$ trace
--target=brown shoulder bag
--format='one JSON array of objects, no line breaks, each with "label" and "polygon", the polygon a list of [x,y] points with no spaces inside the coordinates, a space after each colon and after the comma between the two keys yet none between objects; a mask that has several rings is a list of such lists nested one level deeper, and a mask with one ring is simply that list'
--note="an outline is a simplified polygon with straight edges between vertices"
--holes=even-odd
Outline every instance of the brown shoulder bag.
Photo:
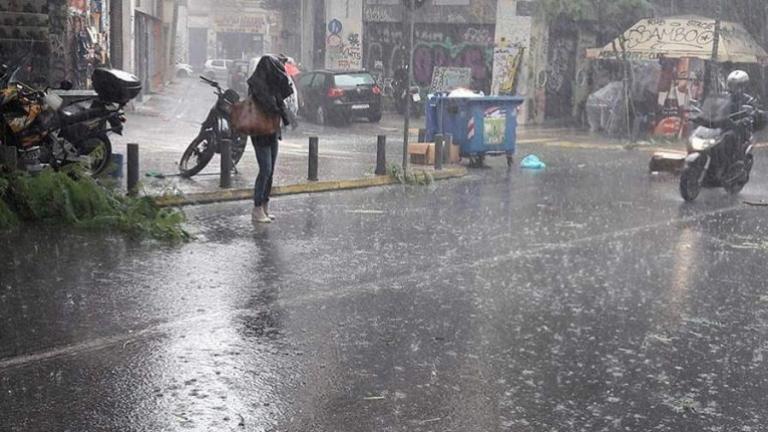
[{"label": "brown shoulder bag", "polygon": [[231,111],[231,124],[233,129],[243,134],[259,136],[266,135],[270,135],[278,133],[280,125],[280,116],[268,114],[255,103],[252,97],[246,97],[245,99],[234,104]]}]

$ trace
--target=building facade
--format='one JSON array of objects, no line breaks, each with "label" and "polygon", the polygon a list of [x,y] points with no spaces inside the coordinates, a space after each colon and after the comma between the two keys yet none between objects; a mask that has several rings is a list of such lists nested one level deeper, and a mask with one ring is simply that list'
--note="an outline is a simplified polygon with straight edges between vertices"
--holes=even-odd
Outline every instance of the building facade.
[{"label": "building facade", "polygon": [[103,0],[0,0],[0,58],[4,61],[21,60],[22,55],[26,57],[25,64],[28,68],[28,79],[43,84],[57,85],[63,80],[68,80],[81,89],[90,86],[90,73],[96,67],[108,63],[109,35],[109,4]]},{"label": "building facade", "polygon": [[186,55],[189,63],[196,68],[202,67],[207,59],[249,59],[270,51],[279,44],[279,36],[282,18],[278,11],[267,11],[259,7],[256,2],[239,0],[224,0],[213,3],[208,0],[189,0],[187,15],[188,50]]}]

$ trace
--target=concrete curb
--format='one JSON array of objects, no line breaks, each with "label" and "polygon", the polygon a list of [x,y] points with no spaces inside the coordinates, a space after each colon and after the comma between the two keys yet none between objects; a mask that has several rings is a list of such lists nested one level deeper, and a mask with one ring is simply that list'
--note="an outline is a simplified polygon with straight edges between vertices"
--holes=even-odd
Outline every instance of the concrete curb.
[{"label": "concrete curb", "polygon": [[[387,175],[348,180],[311,182],[282,186],[277,186],[273,188],[272,196],[281,196],[347,190],[367,188],[396,184],[398,181]],[[253,199],[253,188],[245,189],[227,189],[182,195],[161,196],[151,197],[159,207],[176,207]],[[466,176],[467,170],[463,167],[457,166],[455,167],[447,167],[440,171],[435,171],[415,168],[414,173],[429,172],[436,181]]]}]

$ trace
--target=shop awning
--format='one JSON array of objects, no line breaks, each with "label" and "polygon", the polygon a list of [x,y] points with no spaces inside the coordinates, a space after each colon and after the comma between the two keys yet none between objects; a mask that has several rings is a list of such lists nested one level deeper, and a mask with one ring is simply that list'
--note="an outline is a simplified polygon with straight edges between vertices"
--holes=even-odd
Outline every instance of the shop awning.
[{"label": "shop awning", "polygon": [[[681,16],[666,18],[654,18],[641,20],[616,39],[602,48],[587,49],[587,58],[596,59],[623,59],[622,41],[628,60],[654,60],[662,58],[697,58],[707,60],[712,60],[715,29],[715,19],[693,16]],[[754,39],[741,24],[730,22],[722,22],[716,61],[721,62],[748,63],[768,63],[768,54]]]}]

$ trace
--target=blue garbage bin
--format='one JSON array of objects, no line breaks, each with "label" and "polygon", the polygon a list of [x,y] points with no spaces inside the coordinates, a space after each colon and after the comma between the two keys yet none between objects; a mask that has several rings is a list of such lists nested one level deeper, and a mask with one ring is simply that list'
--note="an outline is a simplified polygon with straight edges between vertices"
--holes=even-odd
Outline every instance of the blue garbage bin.
[{"label": "blue garbage bin", "polygon": [[459,146],[461,158],[469,158],[471,163],[482,163],[485,155],[506,155],[511,163],[516,147],[517,109],[524,102],[524,98],[513,96],[466,97],[442,97],[436,97],[434,102],[435,106],[436,116],[432,131],[428,131],[427,135],[432,138],[436,134],[452,134],[453,142]]},{"label": "blue garbage bin", "polygon": [[438,132],[438,119],[440,102],[442,98],[446,97],[449,93],[440,92],[428,95],[427,102],[425,105],[425,125],[426,133],[425,138],[428,143],[434,141],[434,137]]}]

